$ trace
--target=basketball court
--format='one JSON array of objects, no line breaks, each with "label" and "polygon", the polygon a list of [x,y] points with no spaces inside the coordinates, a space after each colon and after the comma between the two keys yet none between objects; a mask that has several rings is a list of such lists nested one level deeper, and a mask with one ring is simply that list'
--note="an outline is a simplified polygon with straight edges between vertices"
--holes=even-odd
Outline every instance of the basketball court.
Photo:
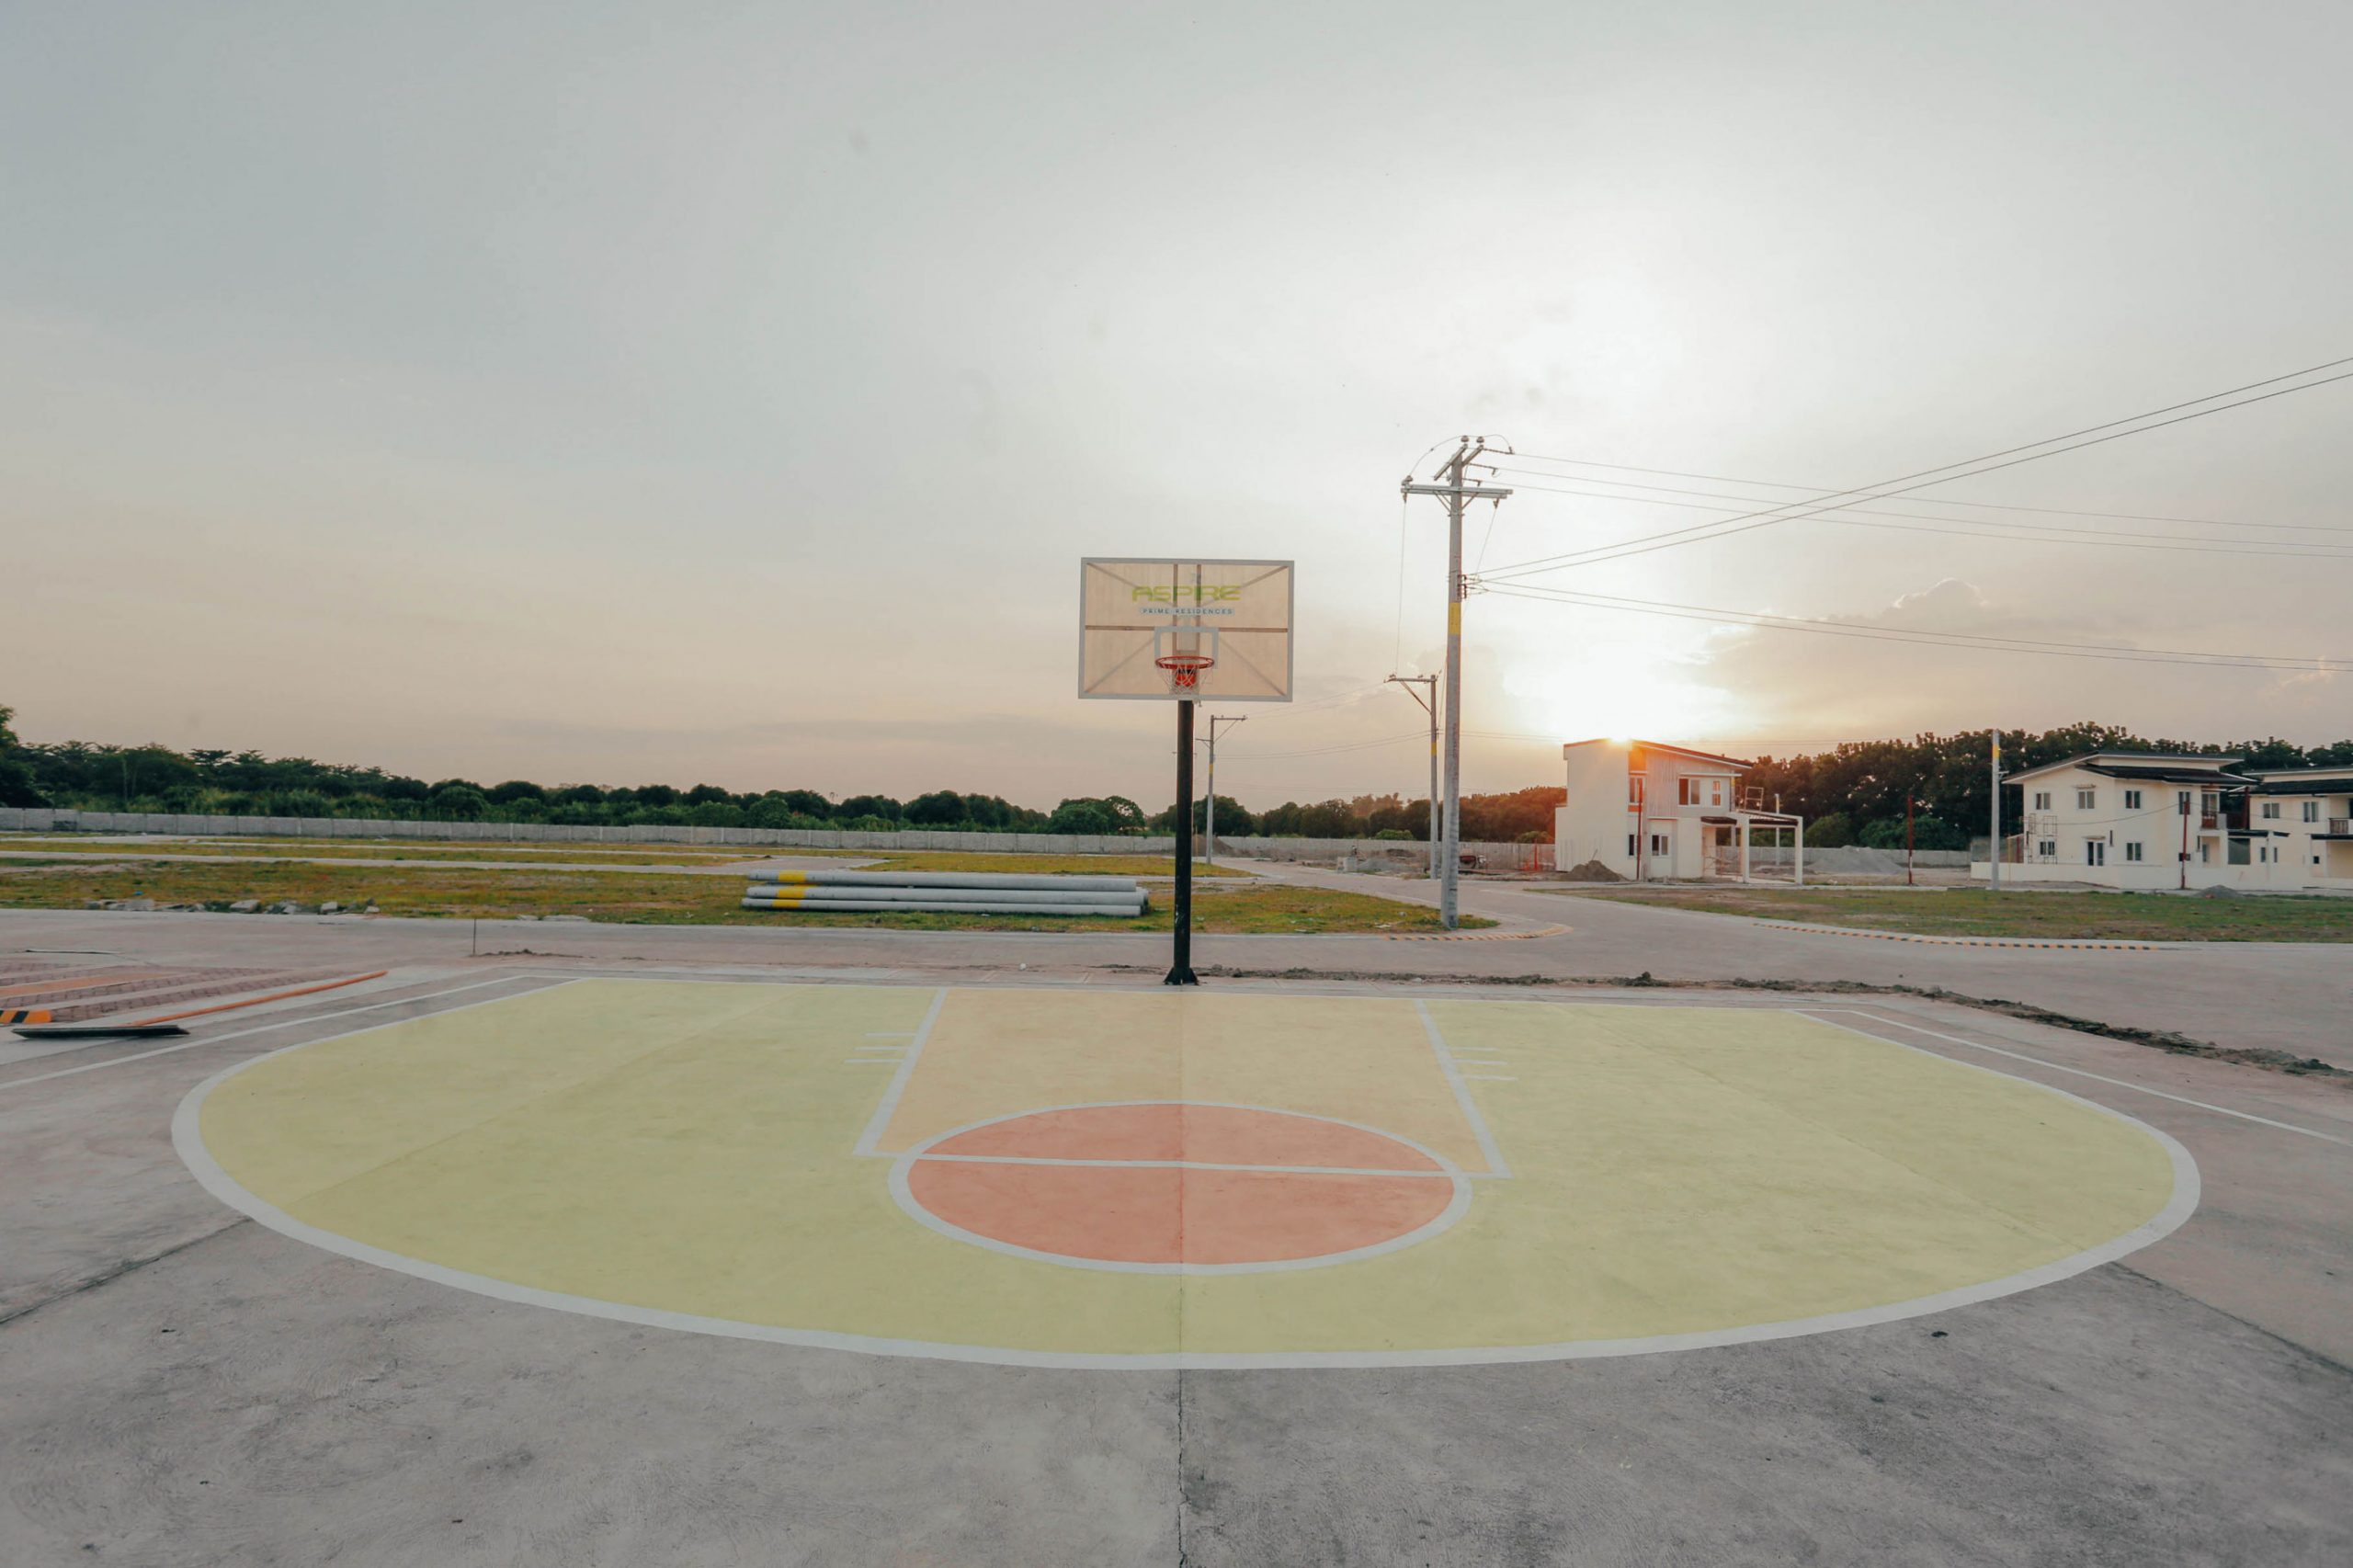
[{"label": "basketball court", "polygon": [[1074,1368],[1435,1365],[1630,1355],[1834,1331],[1977,1301],[2066,1277],[2165,1235],[2196,1206],[2197,1168],[2172,1139],[2117,1111],[1796,1011],[1267,994],[585,980],[270,1052],[203,1081],[177,1107],[176,1149],[216,1198],[290,1236],[368,1262],[498,1298],[665,1328],[902,1356]]}]

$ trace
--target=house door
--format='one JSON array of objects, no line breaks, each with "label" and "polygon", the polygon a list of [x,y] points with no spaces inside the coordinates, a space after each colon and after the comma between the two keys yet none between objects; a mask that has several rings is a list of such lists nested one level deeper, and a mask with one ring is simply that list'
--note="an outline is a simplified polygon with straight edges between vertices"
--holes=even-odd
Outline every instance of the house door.
[{"label": "house door", "polygon": [[2107,845],[2104,839],[2089,839],[2086,841],[2086,866],[2098,867],[2105,865],[2105,852]]}]

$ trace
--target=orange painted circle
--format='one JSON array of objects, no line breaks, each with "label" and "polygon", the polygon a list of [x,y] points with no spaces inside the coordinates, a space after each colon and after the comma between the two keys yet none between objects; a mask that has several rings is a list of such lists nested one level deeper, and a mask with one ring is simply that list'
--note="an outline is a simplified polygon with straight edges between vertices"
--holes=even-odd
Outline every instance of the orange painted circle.
[{"label": "orange painted circle", "polygon": [[912,1154],[904,1178],[906,1197],[938,1225],[983,1243],[1101,1267],[1146,1268],[1268,1266],[1326,1258],[1400,1241],[1440,1221],[1457,1198],[1461,1176],[1427,1153],[1386,1134],[1311,1116],[1248,1108],[1157,1103],[1060,1108],[1018,1116],[954,1133]]}]

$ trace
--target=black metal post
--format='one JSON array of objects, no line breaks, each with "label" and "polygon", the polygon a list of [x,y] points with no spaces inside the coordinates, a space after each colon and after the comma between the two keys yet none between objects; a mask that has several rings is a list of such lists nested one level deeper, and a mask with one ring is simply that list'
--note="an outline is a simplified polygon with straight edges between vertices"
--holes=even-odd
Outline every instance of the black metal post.
[{"label": "black metal post", "polygon": [[1174,929],[1173,963],[1163,983],[1170,985],[1195,985],[1199,983],[1189,964],[1190,937],[1191,866],[1193,848],[1192,798],[1192,767],[1194,743],[1194,700],[1185,699],[1177,703],[1176,826],[1175,838]]}]

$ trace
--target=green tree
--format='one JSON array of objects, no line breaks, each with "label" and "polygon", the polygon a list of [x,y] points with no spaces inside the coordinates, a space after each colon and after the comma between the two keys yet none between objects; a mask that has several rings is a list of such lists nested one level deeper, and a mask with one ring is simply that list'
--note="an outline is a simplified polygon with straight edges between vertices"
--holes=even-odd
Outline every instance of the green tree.
[{"label": "green tree", "polygon": [[1055,834],[1108,835],[1118,831],[1118,819],[1103,801],[1092,797],[1063,800],[1048,818],[1047,830]]},{"label": "green tree", "polygon": [[489,804],[487,798],[478,787],[461,780],[450,780],[436,786],[427,804],[436,820],[470,821],[480,820],[487,814]]},{"label": "green tree", "polygon": [[42,806],[48,802],[35,783],[34,771],[22,754],[24,749],[10,725],[15,713],[12,708],[0,705],[0,806],[16,808]]},{"label": "green tree", "polygon": [[967,821],[969,813],[965,799],[953,791],[942,790],[915,797],[904,808],[905,821],[927,826],[949,826]]}]

